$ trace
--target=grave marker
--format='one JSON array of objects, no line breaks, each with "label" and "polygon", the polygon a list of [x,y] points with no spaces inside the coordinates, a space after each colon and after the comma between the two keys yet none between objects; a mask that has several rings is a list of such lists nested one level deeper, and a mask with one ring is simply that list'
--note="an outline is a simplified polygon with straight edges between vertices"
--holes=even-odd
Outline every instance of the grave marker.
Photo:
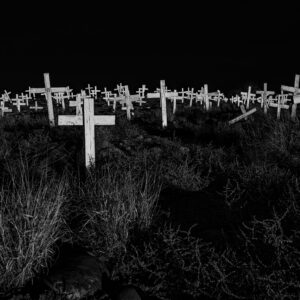
[{"label": "grave marker", "polygon": [[0,105],[1,117],[4,117],[4,114],[7,112],[12,112],[12,109],[10,109],[7,107],[5,107],[5,102],[7,101],[2,100],[1,102],[0,100]]},{"label": "grave marker", "polygon": [[162,126],[163,128],[167,127],[167,110],[166,97],[171,97],[175,95],[175,93],[165,91],[165,80],[161,80],[160,83],[160,90],[159,92],[149,93],[147,94],[147,98],[151,99],[156,98],[160,98],[161,107],[162,115]]},{"label": "grave marker", "polygon": [[82,105],[83,103],[82,96],[79,94],[76,95],[76,100],[69,101],[69,106],[72,107],[76,107],[76,115],[78,116],[82,116],[83,114]]},{"label": "grave marker", "polygon": [[296,74],[295,77],[294,87],[293,87],[282,85],[281,88],[284,92],[285,91],[292,93],[293,93],[293,100],[291,118],[294,122],[296,119],[297,106],[300,102],[300,92],[299,83],[300,75]]},{"label": "grave marker", "polygon": [[95,126],[98,125],[102,126],[107,125],[115,125],[115,115],[94,115],[94,99],[85,97],[84,100],[84,115],[73,116],[71,115],[58,115],[58,126],[84,126],[85,138],[85,162],[86,168],[88,168],[95,164]]},{"label": "grave marker", "polygon": [[52,93],[68,92],[70,88],[66,87],[51,87],[49,73],[44,73],[44,81],[45,87],[43,88],[29,88],[29,92],[34,94],[45,94],[46,96],[48,112],[49,119],[50,125],[51,127],[55,126],[54,114],[52,98]]},{"label": "grave marker", "polygon": [[42,110],[44,108],[40,106],[38,106],[37,100],[35,100],[35,105],[34,106],[30,106],[29,109],[31,109],[35,110],[36,113],[38,110]]},{"label": "grave marker", "polygon": [[245,118],[247,118],[247,117],[255,112],[256,112],[256,108],[251,109],[250,111],[246,112],[230,121],[229,120],[229,125],[231,125]]},{"label": "grave marker", "polygon": [[289,109],[289,105],[285,104],[286,98],[287,95],[283,94],[283,91],[281,91],[281,94],[276,96],[277,102],[278,103],[269,103],[269,106],[272,107],[277,107],[277,120],[280,120],[281,109]]},{"label": "grave marker", "polygon": [[13,102],[12,106],[13,105],[14,107],[15,105],[19,113],[20,111],[21,113],[21,106],[25,106],[26,104],[20,97],[19,99],[19,95],[16,95],[16,98],[11,99]]},{"label": "grave marker", "polygon": [[262,91],[256,91],[256,94],[260,94],[261,96],[261,107],[264,108],[264,114],[267,114],[268,102],[267,103],[268,98],[270,95],[274,95],[276,93],[273,91],[268,91],[267,88],[267,83],[264,83],[264,90]]}]

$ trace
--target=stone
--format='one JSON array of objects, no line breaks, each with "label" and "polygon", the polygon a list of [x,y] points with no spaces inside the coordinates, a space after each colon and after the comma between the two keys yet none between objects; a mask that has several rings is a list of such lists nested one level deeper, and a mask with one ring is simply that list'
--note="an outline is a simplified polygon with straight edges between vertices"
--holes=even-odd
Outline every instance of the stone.
[{"label": "stone", "polygon": [[67,299],[72,300],[94,295],[98,291],[102,291],[102,281],[104,276],[109,276],[109,272],[105,264],[105,261],[97,258],[87,253],[80,251],[79,252],[74,250],[67,254],[60,257],[48,274],[43,280],[48,287],[58,295],[62,295]]}]

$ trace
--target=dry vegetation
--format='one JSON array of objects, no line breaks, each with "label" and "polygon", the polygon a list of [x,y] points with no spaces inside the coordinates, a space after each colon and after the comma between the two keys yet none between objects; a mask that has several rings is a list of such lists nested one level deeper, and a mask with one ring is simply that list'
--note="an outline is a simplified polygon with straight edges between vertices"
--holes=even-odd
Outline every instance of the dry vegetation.
[{"label": "dry vegetation", "polygon": [[[1,180],[0,207],[0,290],[3,294],[25,285],[51,265],[53,255],[58,243],[67,242],[80,243],[99,256],[106,256],[113,270],[113,277],[136,285],[149,294],[162,299],[183,299],[187,296],[197,299],[245,299],[300,299],[300,177],[300,125],[286,120],[278,122],[271,116],[256,115],[253,121],[242,122],[231,127],[218,118],[219,110],[205,113],[192,109],[182,114],[178,113],[165,131],[159,130],[155,124],[150,131],[151,118],[147,115],[144,122],[130,123],[119,117],[117,127],[96,129],[97,163],[90,173],[84,173],[82,128],[48,128],[43,118],[30,120],[25,116],[17,120],[9,117],[0,120],[0,176]],[[167,213],[162,212],[159,199],[160,191],[168,187],[194,192],[210,189],[212,197],[220,198],[232,216],[235,242],[229,242],[220,247],[202,237],[201,232],[196,235],[171,223]]]}]

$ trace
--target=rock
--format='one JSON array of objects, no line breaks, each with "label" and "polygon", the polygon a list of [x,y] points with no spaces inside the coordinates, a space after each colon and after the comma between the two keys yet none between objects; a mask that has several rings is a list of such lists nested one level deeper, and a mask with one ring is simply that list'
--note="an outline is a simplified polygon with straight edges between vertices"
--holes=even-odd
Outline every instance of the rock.
[{"label": "rock", "polygon": [[109,273],[104,261],[100,261],[95,257],[89,254],[75,251],[62,256],[50,271],[47,277],[44,278],[44,283],[53,290],[56,294],[63,295],[68,299],[80,299],[84,297],[93,295],[98,291],[102,290],[102,282],[103,276],[109,276]]},{"label": "rock", "polygon": [[112,299],[121,300],[141,300],[141,298],[136,289],[132,286],[123,286],[125,287],[121,287],[121,288],[118,292],[115,298],[114,296]]}]

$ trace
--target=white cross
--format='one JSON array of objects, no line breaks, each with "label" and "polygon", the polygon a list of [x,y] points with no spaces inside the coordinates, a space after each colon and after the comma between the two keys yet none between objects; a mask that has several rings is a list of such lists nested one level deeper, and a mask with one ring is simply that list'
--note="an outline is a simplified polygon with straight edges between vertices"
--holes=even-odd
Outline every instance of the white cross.
[{"label": "white cross", "polygon": [[254,108],[249,111],[233,119],[234,120],[229,121],[229,125],[231,125],[239,121],[240,120],[241,120],[254,113],[255,111],[256,113],[256,108]]},{"label": "white cross", "polygon": [[124,104],[126,105],[121,108],[124,110],[126,110],[127,115],[127,119],[130,120],[131,120],[131,112],[134,108],[133,109],[132,99],[130,95],[129,89],[127,84],[124,88],[125,90],[125,100],[121,100],[121,104],[124,105]]},{"label": "white cross", "polygon": [[79,94],[76,95],[76,100],[69,101],[69,106],[72,107],[76,107],[76,115],[79,116],[83,115],[82,105],[83,103],[83,97]]},{"label": "white cross", "polygon": [[125,94],[125,87],[121,85],[123,84],[121,82],[119,85],[118,84],[116,89],[113,89],[118,92],[118,96],[124,96]]},{"label": "white cross", "polygon": [[271,107],[276,107],[277,109],[277,120],[281,119],[280,118],[281,109],[289,109],[289,105],[285,104],[285,103],[287,99],[286,94],[283,94],[283,91],[281,91],[281,94],[276,96],[277,103],[270,102],[269,105]]},{"label": "white cross", "polygon": [[145,87],[147,86],[146,85],[142,85],[142,88],[139,88],[137,92],[139,96],[139,99],[135,102],[138,102],[140,106],[144,103],[146,103],[146,102],[142,100],[145,98],[145,91],[149,89]]},{"label": "white cross", "polygon": [[70,91],[69,87],[51,87],[49,73],[44,73],[44,79],[45,87],[43,88],[29,88],[29,93],[32,94],[45,94],[46,96],[48,112],[49,118],[50,126],[55,126],[54,113],[53,109],[52,94],[53,93],[69,92]]},{"label": "white cross", "polygon": [[29,109],[31,109],[35,110],[36,113],[38,110],[42,110],[44,108],[40,106],[38,106],[38,103],[36,99],[35,101],[35,105],[34,106],[30,106]]},{"label": "white cross", "polygon": [[18,94],[17,93],[16,98],[10,99],[13,101],[13,105],[16,106],[16,107],[19,113],[21,110],[21,106],[25,106],[26,104],[21,98],[20,99]]},{"label": "white cross", "polygon": [[264,114],[268,114],[267,113],[268,101],[267,103],[268,98],[270,95],[274,95],[276,93],[273,91],[268,91],[267,88],[267,83],[264,83],[264,90],[262,91],[256,91],[256,94],[260,94],[261,96],[261,107],[264,108]]},{"label": "white cross", "polygon": [[299,83],[300,75],[296,74],[295,77],[294,87],[287,86],[283,85],[281,85],[281,90],[293,93],[293,100],[291,118],[294,122],[296,118],[297,104],[299,104],[300,102],[300,92]]},{"label": "white cross", "polygon": [[251,91],[251,86],[248,87],[248,92],[241,92],[243,103],[245,104],[246,101],[246,109],[249,109],[250,104],[250,100],[252,100],[252,103],[255,99],[255,94],[252,94]]},{"label": "white cross", "polygon": [[93,98],[97,99],[98,95],[99,92],[100,94],[101,90],[98,90],[96,85],[94,88],[90,90],[90,96],[95,97]]},{"label": "white cross", "polygon": [[99,126],[108,125],[115,125],[115,115],[100,115],[94,116],[94,99],[85,97],[84,100],[84,115],[79,116],[67,115],[58,115],[58,126],[75,125],[79,125],[84,126],[85,138],[85,163],[87,168],[88,168],[95,164],[95,125],[101,125]]},{"label": "white cross", "polygon": [[1,117],[4,117],[4,113],[8,112],[12,112],[12,109],[10,109],[6,107],[5,106],[6,101],[2,100],[1,102],[0,100],[0,105]]},{"label": "white cross", "polygon": [[57,104],[61,104],[62,106],[62,110],[65,111],[65,99],[69,99],[70,98],[70,94],[68,95],[64,95],[64,92],[58,92],[60,93],[55,93],[53,97],[56,101]]},{"label": "white cross", "polygon": [[165,87],[165,80],[161,80],[160,83],[160,92],[150,93],[147,94],[147,98],[151,99],[156,98],[160,98],[161,107],[162,113],[162,126],[163,128],[167,127],[167,112],[166,97],[173,97],[177,94],[178,96],[178,93],[166,92]]},{"label": "white cross", "polygon": [[23,93],[22,92],[20,96],[21,100],[25,100],[27,106],[29,106],[29,100],[31,100],[31,97],[28,95]]},{"label": "white cross", "polygon": [[204,97],[206,110],[209,110],[211,105],[209,101],[212,96],[214,96],[218,95],[218,92],[214,92],[208,93],[208,86],[206,83],[204,86],[204,95],[203,95]]},{"label": "white cross", "polygon": [[5,89],[4,94],[2,94],[1,99],[6,102],[11,101],[10,96],[8,96],[12,93],[11,92],[7,92]]}]

